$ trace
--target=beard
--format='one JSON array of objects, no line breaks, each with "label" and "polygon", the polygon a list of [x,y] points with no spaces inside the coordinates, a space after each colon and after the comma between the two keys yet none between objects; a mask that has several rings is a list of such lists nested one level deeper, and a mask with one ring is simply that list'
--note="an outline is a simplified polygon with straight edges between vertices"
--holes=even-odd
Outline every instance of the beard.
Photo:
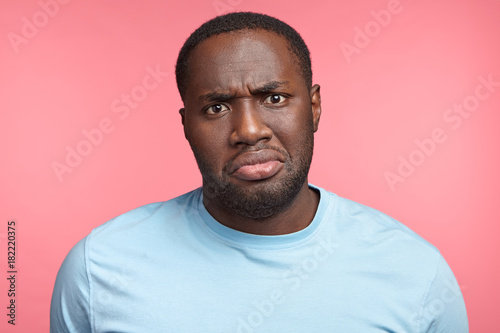
[{"label": "beard", "polygon": [[220,175],[216,173],[208,158],[192,144],[191,147],[203,179],[203,194],[217,200],[220,206],[241,216],[257,220],[261,220],[277,214],[290,206],[306,181],[312,160],[314,141],[314,131],[311,127],[297,145],[299,149],[297,155],[292,158],[285,150],[275,147],[263,145],[256,146],[248,146],[237,154],[258,149],[271,149],[279,151],[285,158],[284,167],[285,175],[277,180],[272,178],[252,182],[249,186],[241,186],[230,181],[230,177],[227,171],[230,161],[225,165]]}]

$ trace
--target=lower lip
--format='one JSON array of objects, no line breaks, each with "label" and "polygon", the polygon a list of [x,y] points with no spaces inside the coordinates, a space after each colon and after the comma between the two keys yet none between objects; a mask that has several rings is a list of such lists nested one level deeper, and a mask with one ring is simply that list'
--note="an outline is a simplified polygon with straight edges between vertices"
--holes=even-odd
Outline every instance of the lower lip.
[{"label": "lower lip", "polygon": [[232,175],[239,179],[253,181],[266,179],[271,177],[278,173],[281,169],[283,165],[280,161],[274,160],[276,161],[270,161],[262,164],[246,165],[241,167],[234,172]]}]

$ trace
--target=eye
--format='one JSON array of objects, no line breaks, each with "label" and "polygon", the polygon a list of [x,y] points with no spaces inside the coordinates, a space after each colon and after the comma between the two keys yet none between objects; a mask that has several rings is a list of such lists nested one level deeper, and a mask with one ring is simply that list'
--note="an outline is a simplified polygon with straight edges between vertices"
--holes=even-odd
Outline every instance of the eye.
[{"label": "eye", "polygon": [[208,114],[213,114],[211,115],[218,114],[229,109],[226,105],[222,104],[215,104],[210,106],[204,111]]},{"label": "eye", "polygon": [[264,103],[276,104],[283,103],[285,100],[285,96],[278,94],[275,94],[267,96],[265,100],[264,99]]}]

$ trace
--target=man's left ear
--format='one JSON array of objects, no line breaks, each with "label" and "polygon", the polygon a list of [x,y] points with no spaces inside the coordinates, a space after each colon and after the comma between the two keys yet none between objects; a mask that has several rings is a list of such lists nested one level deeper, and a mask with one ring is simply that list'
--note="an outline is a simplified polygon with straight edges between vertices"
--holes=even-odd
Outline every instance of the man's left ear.
[{"label": "man's left ear", "polygon": [[314,132],[316,132],[318,129],[321,113],[321,106],[320,85],[316,84],[312,86],[310,90],[311,106],[312,111],[313,119]]}]

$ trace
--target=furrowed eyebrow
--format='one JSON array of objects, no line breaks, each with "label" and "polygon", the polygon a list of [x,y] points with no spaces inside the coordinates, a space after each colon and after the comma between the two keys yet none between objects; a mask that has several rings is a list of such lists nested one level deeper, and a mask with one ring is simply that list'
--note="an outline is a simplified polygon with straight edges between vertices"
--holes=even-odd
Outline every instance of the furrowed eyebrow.
[{"label": "furrowed eyebrow", "polygon": [[199,100],[203,102],[209,102],[222,101],[226,101],[231,99],[234,98],[234,94],[230,94],[211,92],[213,93],[208,93],[204,95],[200,96]]},{"label": "furrowed eyebrow", "polygon": [[264,94],[272,91],[283,86],[289,85],[287,81],[281,81],[283,82],[277,81],[271,81],[273,82],[266,83],[264,86],[256,88],[251,91],[251,93],[255,95],[260,94]]},{"label": "furrowed eyebrow", "polygon": [[[222,102],[227,101],[234,98],[235,96],[234,94],[220,93],[216,92],[212,92],[203,95],[199,97],[199,100],[203,102],[215,102],[217,101]],[[260,87],[251,90],[252,95],[264,94],[272,91],[276,89],[289,84],[289,81],[272,81]]]}]

